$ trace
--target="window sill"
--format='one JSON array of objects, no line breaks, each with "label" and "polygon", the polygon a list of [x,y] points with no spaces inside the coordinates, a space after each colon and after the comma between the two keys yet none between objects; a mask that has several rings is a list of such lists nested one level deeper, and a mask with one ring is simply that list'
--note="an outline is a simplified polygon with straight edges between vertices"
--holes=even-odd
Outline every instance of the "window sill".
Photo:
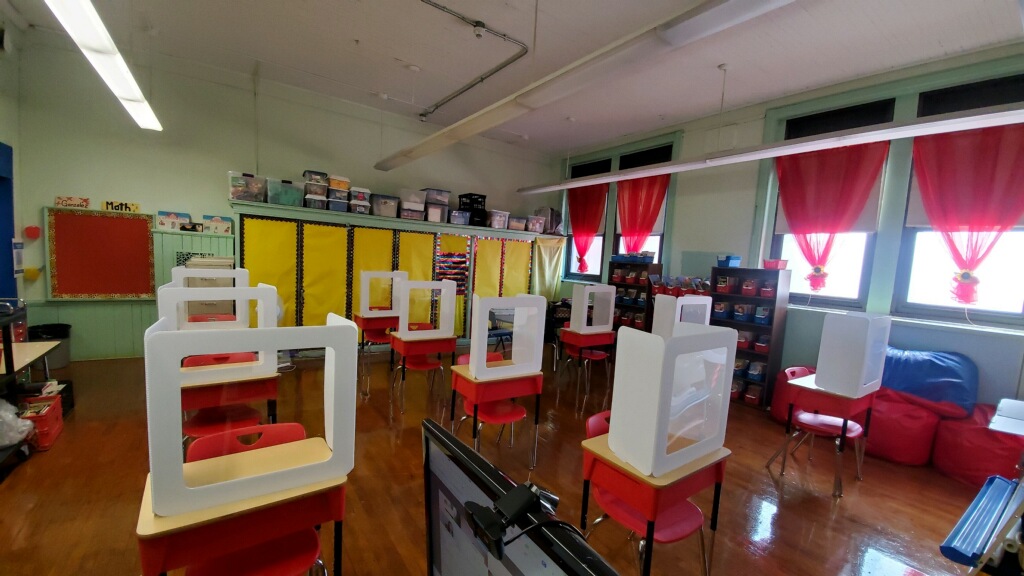
[{"label": "window sill", "polygon": [[[1024,337],[1024,329],[1016,329],[1008,327],[971,324],[908,317],[890,314],[893,319],[893,324],[911,327],[923,327],[929,329],[961,334],[965,332],[980,334],[997,334]],[[842,309],[790,304],[788,310],[800,310],[823,313],[845,313],[851,311]]]}]

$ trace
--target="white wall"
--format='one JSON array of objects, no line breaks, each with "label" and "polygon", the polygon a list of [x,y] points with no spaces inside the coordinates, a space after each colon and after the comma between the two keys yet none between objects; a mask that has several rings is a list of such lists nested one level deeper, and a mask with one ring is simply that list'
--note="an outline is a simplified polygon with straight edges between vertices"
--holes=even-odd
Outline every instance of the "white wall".
[{"label": "white wall", "polygon": [[[0,60],[0,141],[16,148],[18,137],[19,111],[18,101],[19,83],[19,55],[16,51],[4,53]],[[10,42],[17,46],[19,37],[15,29],[9,29],[5,33],[14,35]]]},{"label": "white wall", "polygon": [[[401,188],[441,187],[458,193],[473,192],[488,194],[488,207],[525,215],[537,207],[559,200],[557,193],[524,200],[513,192],[521,185],[558,178],[558,160],[480,137],[390,172],[375,171],[374,161],[423,137],[437,128],[333,98],[263,81],[256,97],[252,78],[188,63],[155,59],[151,67],[134,70],[164,128],[163,133],[139,130],[76,48],[41,33],[29,33],[30,46],[22,52],[19,97],[20,125],[16,156],[21,171],[15,192],[23,224],[42,224],[42,211],[57,195],[88,196],[95,202],[121,200],[139,203],[143,212],[184,211],[199,219],[205,214],[232,215],[227,198],[226,171],[238,170],[297,180],[307,167],[344,175],[376,192],[395,193]],[[41,240],[26,246],[26,266],[41,265],[45,257]],[[26,283],[26,299],[45,299],[45,282]],[[0,102],[0,119],[4,119],[4,104]]]}]

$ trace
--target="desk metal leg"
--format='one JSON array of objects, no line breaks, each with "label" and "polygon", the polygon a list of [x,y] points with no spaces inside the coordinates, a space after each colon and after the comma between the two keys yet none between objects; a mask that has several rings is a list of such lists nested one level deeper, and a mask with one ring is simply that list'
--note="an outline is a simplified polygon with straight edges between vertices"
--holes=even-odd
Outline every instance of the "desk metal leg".
[{"label": "desk metal leg", "polygon": [[654,521],[648,521],[645,539],[646,544],[644,552],[643,563],[643,567],[641,572],[642,576],[649,576],[651,572],[651,566],[652,562],[655,527]]},{"label": "desk metal leg", "polygon": [[453,385],[453,388],[451,393],[450,416],[450,421],[451,433],[454,434],[455,420],[455,412],[456,392]]},{"label": "desk metal leg", "polygon": [[479,452],[478,427],[478,404],[474,404],[473,409],[473,421],[472,436],[474,443],[475,450]]},{"label": "desk metal leg", "polygon": [[868,437],[870,427],[872,411],[872,407],[868,407],[866,411],[864,428],[863,429],[863,437],[865,444]]},{"label": "desk metal leg", "polygon": [[535,397],[535,415],[534,428],[535,432],[534,437],[534,443],[532,452],[530,470],[536,468],[539,437],[539,420],[541,396],[542,395],[538,394]]},{"label": "desk metal leg", "polygon": [[271,424],[277,423],[277,403],[276,399],[267,399],[267,405],[268,419]]},{"label": "desk metal leg", "polygon": [[586,531],[587,523],[587,514],[589,502],[590,482],[589,480],[584,480],[583,487],[581,509],[581,513],[580,526],[581,530]]},{"label": "desk metal leg", "polygon": [[338,576],[342,575],[341,560],[342,549],[343,529],[343,521],[334,521],[334,539],[333,562],[333,575]]},{"label": "desk metal leg", "polygon": [[43,363],[44,376],[44,380],[48,381],[50,378],[50,374],[48,364],[48,360],[45,354],[42,359]]},{"label": "desk metal leg", "polygon": [[707,560],[708,571],[709,573],[713,558],[715,538],[717,528],[717,524],[722,485],[720,482],[716,482],[714,492],[712,512],[710,520],[710,527],[711,533],[709,541]]}]

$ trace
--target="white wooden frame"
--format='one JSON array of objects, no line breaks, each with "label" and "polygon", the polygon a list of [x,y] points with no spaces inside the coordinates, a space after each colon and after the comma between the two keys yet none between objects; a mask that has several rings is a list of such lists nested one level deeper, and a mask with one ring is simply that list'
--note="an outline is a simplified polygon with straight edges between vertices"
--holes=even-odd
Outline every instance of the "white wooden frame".
[{"label": "white wooden frame", "polygon": [[[543,341],[545,325],[547,301],[543,296],[521,294],[515,297],[483,297],[473,295],[469,371],[472,377],[478,380],[491,380],[508,378],[540,372],[543,358]],[[489,313],[493,310],[507,310],[514,309],[512,332],[512,353],[511,364],[493,367],[487,367]]]}]

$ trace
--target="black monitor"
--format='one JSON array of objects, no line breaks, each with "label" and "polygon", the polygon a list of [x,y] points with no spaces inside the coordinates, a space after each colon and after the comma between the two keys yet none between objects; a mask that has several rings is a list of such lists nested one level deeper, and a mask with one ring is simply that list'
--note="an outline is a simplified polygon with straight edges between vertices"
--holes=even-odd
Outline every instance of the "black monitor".
[{"label": "black monitor", "polygon": [[[532,529],[506,546],[501,561],[489,552],[485,543],[475,536],[466,512],[466,503],[471,502],[490,508],[517,485],[489,462],[446,431],[440,424],[428,419],[423,421],[425,502],[427,529],[428,574],[432,576],[573,576],[581,575],[608,576],[618,574],[574,530],[566,526],[553,524]],[[506,542],[533,524],[554,520],[552,516],[538,511],[526,515],[507,529]]]}]

